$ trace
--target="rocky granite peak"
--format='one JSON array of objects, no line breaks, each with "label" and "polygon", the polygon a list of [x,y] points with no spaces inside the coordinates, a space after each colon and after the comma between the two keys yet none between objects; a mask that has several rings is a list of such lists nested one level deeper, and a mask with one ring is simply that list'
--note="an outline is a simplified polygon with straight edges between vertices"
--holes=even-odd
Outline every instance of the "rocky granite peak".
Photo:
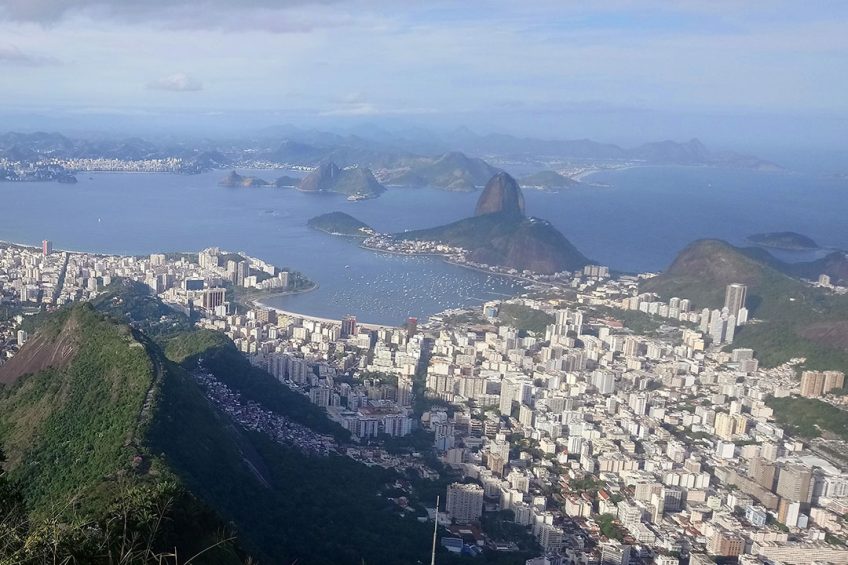
[{"label": "rocky granite peak", "polygon": [[475,210],[475,216],[496,213],[502,213],[513,216],[523,217],[525,212],[525,203],[523,194],[516,180],[506,172],[500,172],[493,176],[486,185],[477,203]]}]

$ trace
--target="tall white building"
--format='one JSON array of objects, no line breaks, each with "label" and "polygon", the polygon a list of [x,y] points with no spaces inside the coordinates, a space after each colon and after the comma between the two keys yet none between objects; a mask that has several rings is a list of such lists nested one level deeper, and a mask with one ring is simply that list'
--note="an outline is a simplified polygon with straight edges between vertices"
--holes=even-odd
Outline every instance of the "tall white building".
[{"label": "tall white building", "polygon": [[446,501],[446,510],[450,517],[459,523],[467,523],[478,520],[482,515],[484,489],[477,484],[466,484],[454,483],[448,486]]},{"label": "tall white building", "polygon": [[726,286],[725,302],[724,305],[727,309],[730,316],[734,316],[734,319],[738,318],[739,310],[745,307],[747,295],[747,286],[743,284],[736,283]]}]

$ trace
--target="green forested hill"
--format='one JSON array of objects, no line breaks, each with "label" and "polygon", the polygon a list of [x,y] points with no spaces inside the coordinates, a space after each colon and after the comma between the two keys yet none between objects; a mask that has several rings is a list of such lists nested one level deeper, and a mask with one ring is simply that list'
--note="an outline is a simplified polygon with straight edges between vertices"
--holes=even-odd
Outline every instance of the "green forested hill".
[{"label": "green forested hill", "polygon": [[115,305],[135,303],[119,294],[97,304],[111,304],[108,318],[86,303],[41,318],[33,336],[16,358],[2,368],[0,391],[0,445],[8,456],[0,486],[0,539],[0,565],[74,559],[79,563],[150,563],[163,556],[163,563],[184,563],[196,553],[206,550],[194,563],[241,563],[249,556],[260,563],[416,563],[429,557],[430,528],[416,520],[416,511],[404,513],[382,494],[400,477],[393,471],[367,467],[341,455],[319,456],[277,443],[263,433],[245,429],[211,404],[191,374],[202,357],[204,368],[246,400],[343,440],[348,434],[300,395],[290,391],[265,372],[250,365],[225,336],[195,329],[159,335],[156,341],[118,321],[126,315]]},{"label": "green forested hill", "polygon": [[[147,433],[156,416],[161,383],[171,377],[167,362],[145,336],[96,312],[90,304],[81,304],[45,318],[39,331],[21,352],[21,360],[2,367],[3,381],[10,383],[0,388],[0,443],[6,455],[4,482],[10,485],[0,506],[0,522],[14,529],[6,532],[0,563],[41,563],[73,559],[81,563],[148,563],[161,556],[166,563],[182,562],[205,549],[210,563],[241,563],[233,542],[220,542],[219,534],[228,537],[225,525],[212,510],[183,488],[178,478],[148,448]],[[176,550],[185,557],[177,562],[166,557]]]},{"label": "green forested hill", "polygon": [[741,283],[748,285],[748,307],[756,321],[739,329],[731,347],[749,347],[754,349],[763,366],[774,366],[796,357],[806,357],[806,368],[848,370],[848,297],[813,287],[783,272],[785,266],[763,250],[737,248],[720,240],[698,240],[681,252],[666,272],[643,283],[639,290],[657,293],[667,299],[673,296],[691,299],[695,308],[722,308],[726,284]]}]

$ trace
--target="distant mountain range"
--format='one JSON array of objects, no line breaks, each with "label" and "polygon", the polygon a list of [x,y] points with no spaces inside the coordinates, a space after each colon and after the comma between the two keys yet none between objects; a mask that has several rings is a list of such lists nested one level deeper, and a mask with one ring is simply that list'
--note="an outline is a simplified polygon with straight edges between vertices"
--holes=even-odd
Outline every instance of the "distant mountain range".
[{"label": "distant mountain range", "polygon": [[172,141],[155,143],[138,138],[114,138],[110,137],[70,138],[58,133],[47,133],[43,132],[27,133],[10,132],[0,135],[0,159],[30,164],[46,160],[96,159],[134,161],[181,159],[170,168],[170,172],[190,174],[228,166],[232,159],[223,154],[229,151],[225,143],[221,146],[208,141]]},{"label": "distant mountain range", "polygon": [[724,151],[711,151],[696,139],[685,142],[668,141],[653,142],[630,148],[587,140],[547,140],[499,134],[478,135],[464,128],[445,134],[438,134],[418,129],[395,133],[370,127],[357,134],[341,135],[335,133],[281,126],[266,129],[251,137],[223,140],[190,140],[170,139],[154,142],[137,138],[120,139],[104,137],[86,139],[70,138],[58,133],[7,133],[0,136],[0,157],[13,161],[32,162],[45,158],[72,159],[98,158],[132,160],[179,158],[183,160],[181,172],[196,172],[248,161],[308,166],[312,167],[331,162],[342,168],[357,166],[374,170],[377,177],[386,184],[429,185],[455,190],[466,190],[483,185],[498,169],[486,161],[518,160],[536,163],[557,161],[594,162],[629,162],[660,165],[724,166],[762,170],[778,170],[779,165],[753,156]]},{"label": "distant mountain range", "polygon": [[386,184],[418,187],[432,186],[454,191],[472,191],[484,185],[499,170],[481,159],[469,157],[463,153],[454,151],[445,153],[434,158],[419,157],[398,159],[393,168],[382,171],[381,177]]}]

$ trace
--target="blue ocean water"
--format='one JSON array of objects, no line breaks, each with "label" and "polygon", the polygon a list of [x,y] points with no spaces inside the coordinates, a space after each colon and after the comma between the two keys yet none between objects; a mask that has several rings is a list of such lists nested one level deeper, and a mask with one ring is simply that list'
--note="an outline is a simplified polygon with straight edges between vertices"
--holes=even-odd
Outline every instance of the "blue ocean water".
[{"label": "blue ocean water", "polygon": [[[337,195],[318,195],[273,188],[230,189],[217,186],[222,171],[193,176],[158,174],[81,174],[77,185],[49,183],[0,183],[0,240],[37,244],[51,238],[57,248],[125,254],[145,254],[162,251],[194,251],[211,246],[244,252],[302,271],[321,285],[315,292],[274,299],[275,305],[295,311],[334,319],[350,313],[369,323],[399,324],[408,316],[424,317],[446,308],[471,304],[521,291],[513,281],[449,265],[436,258],[417,258],[375,253],[359,248],[357,243],[308,229],[307,219],[332,210],[342,210],[383,231],[424,228],[469,216],[480,193],[453,193],[432,189],[392,189],[377,199],[352,203]],[[795,174],[684,167],[644,167],[595,174],[586,179],[607,187],[585,186],[560,193],[525,192],[528,213],[551,221],[587,256],[617,269],[632,271],[661,270],[688,242],[701,237],[719,237],[740,245],[748,234],[763,231],[796,230],[829,247],[848,248],[848,231],[844,227],[848,211],[848,181]],[[791,260],[807,259],[809,255],[788,254]],[[280,173],[256,172],[269,180]]]}]

